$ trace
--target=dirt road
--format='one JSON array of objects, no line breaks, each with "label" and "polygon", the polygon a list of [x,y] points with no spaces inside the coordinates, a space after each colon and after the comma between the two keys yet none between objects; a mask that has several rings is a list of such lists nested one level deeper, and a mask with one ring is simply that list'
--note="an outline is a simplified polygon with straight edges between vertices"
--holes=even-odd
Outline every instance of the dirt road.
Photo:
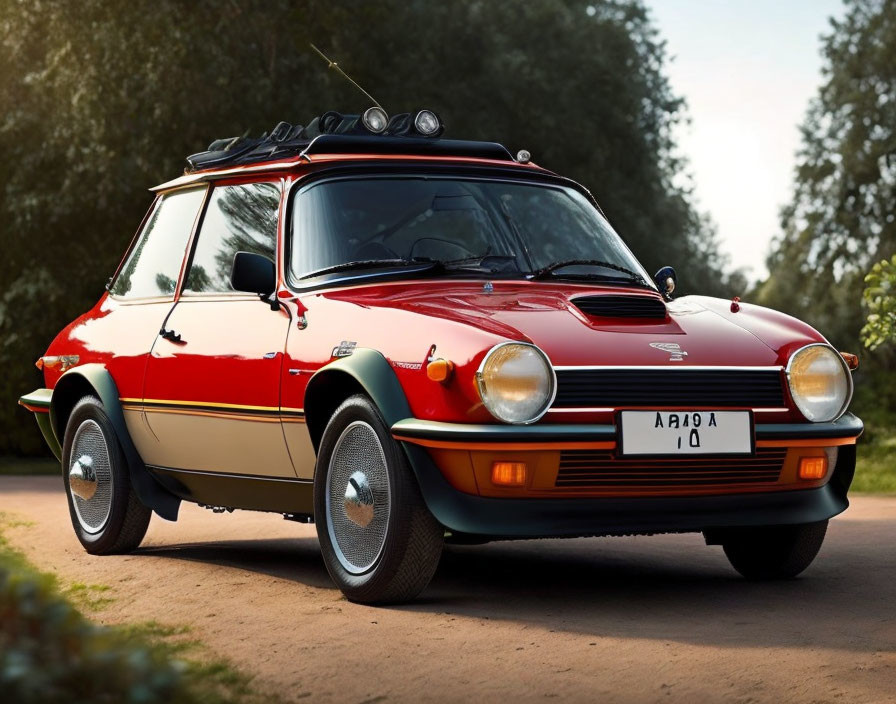
[{"label": "dirt road", "polygon": [[718,547],[705,547],[699,535],[519,542],[448,548],[433,583],[416,603],[402,607],[374,608],[351,604],[332,586],[321,560],[314,527],[283,521],[279,516],[244,512],[216,515],[187,503],[177,524],[154,518],[143,547],[132,556],[92,557],[83,552],[72,533],[60,479],[0,477],[0,509],[34,523],[5,529],[9,540],[41,568],[66,580],[110,585],[113,602],[93,617],[105,622],[152,621],[192,627],[192,634],[287,699],[321,702],[450,701],[537,701],[547,699],[611,702],[896,702],[896,497],[857,497],[846,515],[833,521],[820,556],[801,579],[785,583],[752,585],[735,576]]}]

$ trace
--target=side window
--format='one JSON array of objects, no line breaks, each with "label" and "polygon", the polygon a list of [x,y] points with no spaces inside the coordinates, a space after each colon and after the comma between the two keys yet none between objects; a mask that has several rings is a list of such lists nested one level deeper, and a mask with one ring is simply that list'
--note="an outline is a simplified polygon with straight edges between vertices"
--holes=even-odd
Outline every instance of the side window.
[{"label": "side window", "polygon": [[243,185],[218,187],[213,190],[199,234],[193,258],[186,281],[185,292],[200,293],[210,293],[233,292],[230,277],[234,255],[240,251],[256,253],[275,260],[280,193],[279,187],[270,183],[256,183]]},{"label": "side window", "polygon": [[206,192],[205,188],[173,193],[162,197],[158,202],[136,244],[110,289],[111,295],[127,298],[142,298],[174,295],[188,240]]}]

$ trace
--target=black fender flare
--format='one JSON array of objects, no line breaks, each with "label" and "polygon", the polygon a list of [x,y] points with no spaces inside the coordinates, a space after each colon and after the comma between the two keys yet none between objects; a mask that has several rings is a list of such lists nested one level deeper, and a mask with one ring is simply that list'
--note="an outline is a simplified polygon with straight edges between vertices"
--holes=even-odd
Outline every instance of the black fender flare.
[{"label": "black fender flare", "polygon": [[50,423],[60,445],[63,446],[67,415],[60,417],[60,413],[65,407],[69,410],[85,392],[92,392],[99,398],[110,421],[114,427],[128,463],[131,483],[140,501],[164,519],[176,521],[181,500],[166,490],[150,475],[135,446],[127,429],[117,387],[111,375],[104,365],[97,363],[88,363],[69,370],[62,375],[54,387],[50,408]]},{"label": "black fender flare", "polygon": [[305,391],[304,406],[305,417],[315,451],[319,449],[319,442],[329,418],[341,402],[352,393],[362,392],[369,396],[384,418],[388,427],[400,420],[411,417],[411,411],[402,387],[389,361],[377,350],[366,348],[356,348],[351,355],[339,358],[321,368],[310,378]]}]

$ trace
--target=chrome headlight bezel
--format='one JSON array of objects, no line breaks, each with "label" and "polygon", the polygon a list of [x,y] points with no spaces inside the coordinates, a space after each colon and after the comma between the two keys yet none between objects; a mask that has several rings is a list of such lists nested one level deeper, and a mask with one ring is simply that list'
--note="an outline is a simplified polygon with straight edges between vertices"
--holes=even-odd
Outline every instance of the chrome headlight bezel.
[{"label": "chrome headlight bezel", "polygon": [[[853,393],[853,384],[851,372],[842,356],[828,343],[811,343],[800,348],[790,355],[785,370],[790,395],[798,411],[810,422],[834,422],[845,414],[852,399]],[[813,418],[811,411],[795,392],[792,379],[794,364],[800,355],[811,348],[822,348],[830,352],[838,362],[846,380],[847,391],[844,397],[843,401],[835,415],[831,416]]]},{"label": "chrome headlight bezel", "polygon": [[[544,416],[553,404],[557,390],[557,383],[556,374],[549,358],[539,347],[531,343],[518,341],[506,341],[493,346],[484,356],[475,374],[476,386],[480,398],[484,406],[494,418],[504,423],[516,425],[528,425],[536,422]],[[489,393],[484,376],[484,372],[489,362],[495,353],[508,346],[527,347],[534,351],[541,359],[544,364],[549,391],[540,405],[538,413],[526,418],[512,418],[501,413],[489,399]]]}]

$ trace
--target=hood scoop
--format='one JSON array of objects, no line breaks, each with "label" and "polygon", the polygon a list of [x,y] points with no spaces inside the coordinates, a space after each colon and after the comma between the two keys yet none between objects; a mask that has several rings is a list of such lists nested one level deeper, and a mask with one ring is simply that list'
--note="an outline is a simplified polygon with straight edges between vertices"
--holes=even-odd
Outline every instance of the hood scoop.
[{"label": "hood scoop", "polygon": [[657,298],[650,296],[599,295],[579,297],[571,300],[571,303],[577,307],[588,316],[608,318],[630,318],[664,320],[667,316],[665,303]]}]

